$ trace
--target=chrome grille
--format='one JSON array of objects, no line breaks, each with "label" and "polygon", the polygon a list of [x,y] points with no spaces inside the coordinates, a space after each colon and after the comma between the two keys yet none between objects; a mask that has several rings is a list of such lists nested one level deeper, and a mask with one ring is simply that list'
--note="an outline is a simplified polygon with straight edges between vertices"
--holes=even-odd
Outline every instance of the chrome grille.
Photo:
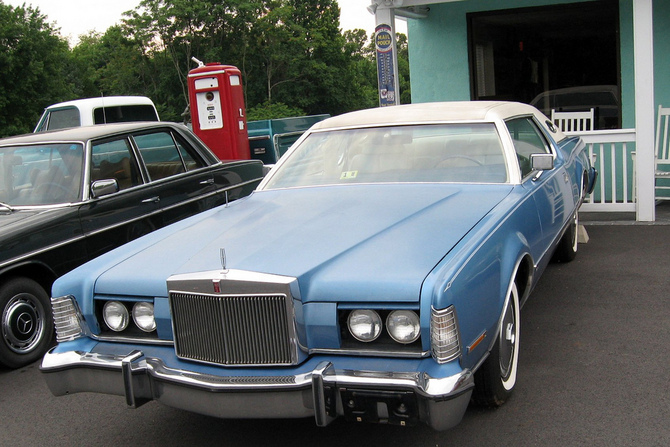
[{"label": "chrome grille", "polygon": [[289,303],[286,295],[213,295],[178,292],[170,292],[170,303],[172,314],[176,353],[181,358],[226,365],[281,365],[294,363],[294,344],[291,339],[291,332],[292,319],[289,315]]}]

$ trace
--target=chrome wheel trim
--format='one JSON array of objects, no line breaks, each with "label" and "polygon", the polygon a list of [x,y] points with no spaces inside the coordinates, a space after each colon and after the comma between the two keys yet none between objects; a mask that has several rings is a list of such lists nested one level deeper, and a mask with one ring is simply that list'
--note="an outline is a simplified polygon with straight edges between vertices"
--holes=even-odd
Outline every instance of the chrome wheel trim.
[{"label": "chrome wheel trim", "polygon": [[2,338],[10,350],[18,354],[25,354],[30,352],[36,348],[40,342],[44,333],[45,328],[44,319],[44,312],[38,298],[28,293],[19,293],[10,299],[3,310],[2,317]]},{"label": "chrome wheel trim", "polygon": [[573,223],[572,246],[573,252],[577,252],[578,248],[578,214],[576,211],[573,217]]},{"label": "chrome wheel trim", "polygon": [[509,391],[514,387],[516,381],[518,358],[518,346],[520,330],[520,319],[518,293],[516,285],[513,284],[509,299],[506,306],[505,313],[502,320],[499,337],[499,361],[501,382],[504,388]]}]

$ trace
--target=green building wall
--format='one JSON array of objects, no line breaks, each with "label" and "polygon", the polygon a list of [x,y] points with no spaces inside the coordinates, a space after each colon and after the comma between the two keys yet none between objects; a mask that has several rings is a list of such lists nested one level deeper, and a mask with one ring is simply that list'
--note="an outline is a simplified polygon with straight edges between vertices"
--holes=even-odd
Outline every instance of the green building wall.
[{"label": "green building wall", "polygon": [[[574,0],[507,0],[467,0],[432,5],[428,19],[408,20],[409,47],[412,99],[414,103],[425,102],[471,100],[466,13],[562,4],[579,3]],[[633,0],[619,0],[622,121],[622,128],[635,128],[634,99],[633,6]],[[670,0],[653,0],[654,24],[655,91],[656,107],[660,104],[670,107],[670,13]]]}]

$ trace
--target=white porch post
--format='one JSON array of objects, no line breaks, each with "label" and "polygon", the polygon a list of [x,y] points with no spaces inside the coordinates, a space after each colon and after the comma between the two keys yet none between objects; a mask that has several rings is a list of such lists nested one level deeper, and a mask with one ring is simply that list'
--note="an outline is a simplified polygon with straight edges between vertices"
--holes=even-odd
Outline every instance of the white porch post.
[{"label": "white porch post", "polygon": [[375,42],[377,62],[379,102],[380,106],[396,105],[400,104],[400,96],[398,74],[398,67],[395,25],[395,12],[393,7],[396,2],[385,0],[373,0],[368,10],[374,14],[376,23],[375,32]]},{"label": "white porch post", "polygon": [[655,191],[654,116],[655,108],[654,85],[653,40],[653,17],[652,0],[633,0],[634,48],[635,97],[636,155],[636,172],[637,194],[636,220],[641,221],[655,221]]}]

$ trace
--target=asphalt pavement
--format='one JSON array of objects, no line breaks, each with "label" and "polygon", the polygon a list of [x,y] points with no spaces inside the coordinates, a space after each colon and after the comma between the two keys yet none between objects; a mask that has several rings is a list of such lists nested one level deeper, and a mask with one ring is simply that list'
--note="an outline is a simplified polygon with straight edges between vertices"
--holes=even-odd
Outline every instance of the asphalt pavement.
[{"label": "asphalt pavement", "polygon": [[313,419],[289,420],[218,420],[150,403],[136,410],[126,409],[123,397],[83,394],[55,398],[49,393],[36,364],[17,370],[0,369],[0,446],[144,445],[299,446],[599,446],[669,446],[670,438],[670,225],[613,224],[603,220],[586,225],[590,241],[580,245],[577,257],[572,263],[550,265],[522,311],[520,366],[515,395],[496,411],[470,407],[460,425],[447,432],[436,432],[425,426],[401,427],[346,423],[339,419],[326,428],[315,427]]}]

